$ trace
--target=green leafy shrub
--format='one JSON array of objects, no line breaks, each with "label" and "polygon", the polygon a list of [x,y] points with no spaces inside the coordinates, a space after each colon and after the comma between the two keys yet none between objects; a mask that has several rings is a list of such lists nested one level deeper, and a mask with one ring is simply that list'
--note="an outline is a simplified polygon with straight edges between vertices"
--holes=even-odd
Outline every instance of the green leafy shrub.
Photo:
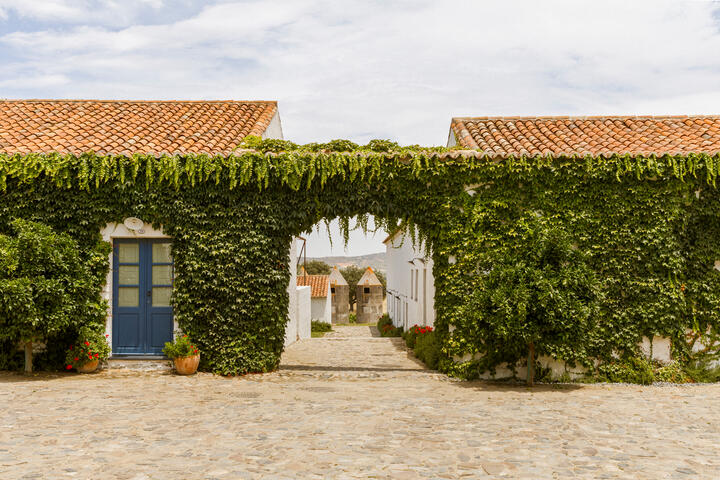
[{"label": "green leafy shrub", "polygon": [[405,341],[407,347],[411,349],[414,348],[415,344],[416,335],[412,327],[406,331],[402,333],[402,337]]},{"label": "green leafy shrub", "polygon": [[482,284],[473,292],[463,311],[473,322],[478,335],[484,339],[481,351],[488,359],[501,359],[512,365],[525,357],[530,368],[528,383],[532,385],[534,378],[534,367],[538,356],[545,354],[558,359],[573,362],[584,360],[598,312],[600,287],[583,254],[573,246],[571,236],[552,219],[540,216],[531,215],[518,222],[515,243],[490,253],[485,273],[481,277]]},{"label": "green leafy shrub", "polygon": [[402,327],[395,327],[392,322],[392,321],[386,312],[378,321],[376,325],[379,332],[382,337],[399,337],[402,335],[403,331]]},{"label": "green leafy shrub", "polygon": [[175,339],[171,342],[166,342],[162,352],[170,359],[189,357],[197,355],[200,353],[198,348],[193,343],[187,334],[175,334]]},{"label": "green leafy shrub", "polygon": [[327,332],[332,331],[332,325],[329,323],[314,320],[312,321],[311,322],[311,332],[319,333],[322,332]]},{"label": "green leafy shrub", "polygon": [[82,326],[87,327],[82,331],[89,336],[91,331],[100,332],[104,325],[107,304],[99,298],[100,291],[98,270],[94,264],[101,260],[106,263],[109,250],[107,244],[98,241],[93,250],[86,252],[87,258],[81,258],[78,243],[67,234],[57,233],[46,225],[15,218],[10,225],[13,235],[0,235],[0,339],[11,345],[20,343],[24,345],[26,357],[25,371],[33,371],[33,351],[32,342],[45,342],[47,346],[46,356],[52,355],[51,360],[53,368],[60,368],[68,344],[60,339],[64,337],[74,337]]},{"label": "green leafy shrub", "polygon": [[440,347],[435,331],[426,331],[428,332],[417,335],[413,352],[417,358],[424,362],[430,369],[437,370],[441,354]]},{"label": "green leafy shrub", "polygon": [[86,327],[80,329],[77,339],[73,344],[69,346],[66,356],[66,370],[80,367],[89,362],[96,360],[103,361],[107,359],[111,350],[107,340],[108,335],[101,333]]},{"label": "green leafy shrub", "polygon": [[654,373],[655,381],[674,383],[686,383],[692,381],[679,362],[670,362],[669,364],[663,365],[656,369]]},{"label": "green leafy shrub", "polygon": [[352,312],[350,312],[348,317],[349,319],[349,323],[352,324],[356,324],[357,322],[357,317],[356,313]]},{"label": "green leafy shrub", "polygon": [[709,383],[720,382],[720,364],[715,364],[714,362],[705,360],[692,360],[686,364],[683,368],[684,373],[694,382],[699,383]]},{"label": "green leafy shrub", "polygon": [[631,357],[621,360],[608,362],[598,365],[598,380],[616,383],[630,383],[648,385],[652,383],[655,379],[652,364],[645,357]]},{"label": "green leafy shrub", "polygon": [[433,332],[434,328],[429,326],[423,327],[416,324],[408,329],[408,331],[402,333],[402,336],[406,343],[406,347],[413,349],[415,346],[418,336],[427,333]]},{"label": "green leafy shrub", "polygon": [[426,364],[430,368],[436,370],[442,357],[441,352],[441,346],[436,333],[432,327],[428,326],[423,327],[415,325],[401,334],[408,348],[412,349],[415,356]]}]

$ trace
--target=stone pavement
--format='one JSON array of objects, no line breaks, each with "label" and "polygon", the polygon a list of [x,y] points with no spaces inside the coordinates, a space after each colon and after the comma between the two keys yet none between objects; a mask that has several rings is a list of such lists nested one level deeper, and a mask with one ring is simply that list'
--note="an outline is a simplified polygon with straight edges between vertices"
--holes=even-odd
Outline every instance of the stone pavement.
[{"label": "stone pavement", "polygon": [[458,382],[428,371],[408,355],[398,339],[372,338],[372,328],[340,327],[326,338],[304,340],[288,348],[278,372],[229,379],[206,374],[180,378],[161,371],[133,371],[119,368],[91,375],[43,374],[28,378],[12,373],[0,373],[0,479],[42,478],[57,479],[320,479],[511,478],[544,479],[585,478],[670,479],[720,479],[720,385],[688,386],[639,386],[611,385],[522,387],[478,382]]}]

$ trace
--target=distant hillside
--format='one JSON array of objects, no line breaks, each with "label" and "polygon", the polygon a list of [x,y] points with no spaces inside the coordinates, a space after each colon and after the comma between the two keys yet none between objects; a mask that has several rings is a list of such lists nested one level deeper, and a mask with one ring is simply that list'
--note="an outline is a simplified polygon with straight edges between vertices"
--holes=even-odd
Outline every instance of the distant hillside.
[{"label": "distant hillside", "polygon": [[354,265],[360,268],[365,268],[369,266],[376,270],[384,272],[386,271],[386,263],[385,258],[386,254],[384,253],[378,253],[359,256],[339,256],[317,257],[308,257],[307,260],[320,260],[332,266],[336,265],[340,268],[344,268],[351,265]]}]

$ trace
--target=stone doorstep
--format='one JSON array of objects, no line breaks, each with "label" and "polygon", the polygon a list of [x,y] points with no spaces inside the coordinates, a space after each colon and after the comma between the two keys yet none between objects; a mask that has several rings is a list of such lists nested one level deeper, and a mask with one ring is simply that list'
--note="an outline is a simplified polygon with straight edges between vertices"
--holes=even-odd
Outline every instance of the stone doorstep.
[{"label": "stone doorstep", "polygon": [[114,357],[107,360],[109,370],[122,369],[142,371],[171,371],[172,369],[169,359],[158,357],[142,357],[138,358],[126,357]]}]

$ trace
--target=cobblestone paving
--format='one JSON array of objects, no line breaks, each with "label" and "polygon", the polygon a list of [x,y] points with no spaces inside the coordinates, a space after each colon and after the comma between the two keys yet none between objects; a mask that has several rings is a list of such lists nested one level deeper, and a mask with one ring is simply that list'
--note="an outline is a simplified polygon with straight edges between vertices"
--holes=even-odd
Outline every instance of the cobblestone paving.
[{"label": "cobblestone paving", "polygon": [[325,338],[304,340],[288,348],[279,372],[228,379],[207,374],[181,378],[161,371],[134,371],[117,368],[92,375],[42,374],[32,377],[0,372],[0,479],[240,479],[249,478],[308,479],[523,478],[529,479],[600,478],[657,479],[720,479],[720,385],[682,387],[605,385],[526,388],[477,382],[457,382],[428,371],[408,355],[398,339],[373,338],[369,327],[342,327]]}]

